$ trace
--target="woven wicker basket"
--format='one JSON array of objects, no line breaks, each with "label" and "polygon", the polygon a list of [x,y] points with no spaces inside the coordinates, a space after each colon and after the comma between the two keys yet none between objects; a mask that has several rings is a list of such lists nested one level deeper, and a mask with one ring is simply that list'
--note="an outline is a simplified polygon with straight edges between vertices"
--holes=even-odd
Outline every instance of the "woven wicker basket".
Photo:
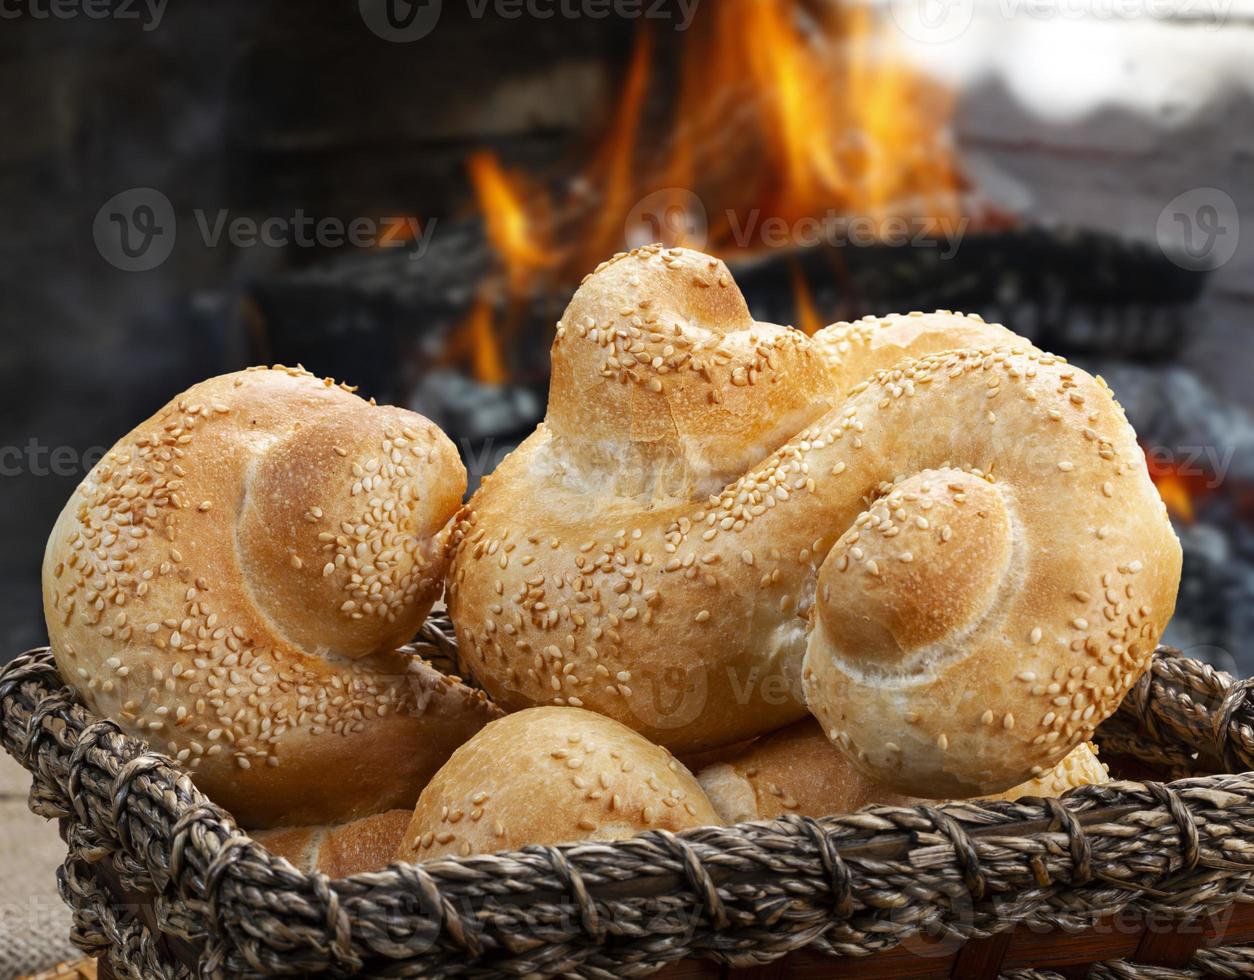
[{"label": "woven wicker basket", "polygon": [[[0,741],[33,775],[30,803],[35,812],[58,820],[69,854],[59,873],[60,892],[75,911],[74,943],[101,959],[101,975],[123,978],[324,976],[642,976],[664,966],[666,977],[1143,977],[1254,976],[1254,772],[1254,707],[1245,702],[1250,685],[1161,648],[1150,670],[1099,734],[1106,753],[1177,782],[1120,782],[1081,788],[1063,798],[905,808],[875,807],[851,815],[705,828],[678,836],[658,831],[617,843],[585,843],[403,866],[335,881],[298,872],[240,832],[229,815],[203,797],[175,762],[88,713],[62,683],[46,649],[26,653],[0,673]],[[446,621],[426,625],[415,649],[441,665],[456,666],[456,653]]]}]

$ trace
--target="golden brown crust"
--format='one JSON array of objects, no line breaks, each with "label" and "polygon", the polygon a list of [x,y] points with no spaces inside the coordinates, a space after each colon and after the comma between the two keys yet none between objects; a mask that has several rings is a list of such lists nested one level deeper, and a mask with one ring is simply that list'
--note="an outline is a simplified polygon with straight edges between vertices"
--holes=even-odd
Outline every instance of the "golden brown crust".
[{"label": "golden brown crust", "polygon": [[805,667],[806,700],[827,731],[871,776],[901,792],[963,798],[1002,790],[1051,768],[1109,715],[1143,670],[1174,607],[1182,554],[1131,429],[1104,382],[1035,349],[1002,348],[928,355],[855,386],[842,409],[813,429],[811,439],[832,448],[798,455],[815,471],[833,473],[872,504],[848,497],[832,523],[846,530],[824,558]]},{"label": "golden brown crust", "polygon": [[579,840],[616,840],[652,829],[676,831],[720,822],[694,777],[667,751],[608,718],[577,708],[542,707],[518,712],[491,723],[457,751],[422,791],[396,859],[415,862],[445,855],[467,855]]},{"label": "golden brown crust", "polygon": [[821,726],[811,717],[769,734],[701,770],[696,777],[722,819],[727,823],[778,818],[790,813],[813,817],[852,812],[870,804],[911,805],[919,800],[898,794],[863,775],[825,738]]},{"label": "golden brown crust", "polygon": [[1013,801],[1025,796],[1057,797],[1076,787],[1107,782],[1110,778],[1108,769],[1099,759],[1097,746],[1091,742],[1084,742],[1077,746],[1052,769],[1045,774],[1027,781],[1001,793],[993,794],[983,798],[994,800],[999,799]]},{"label": "golden brown crust", "polygon": [[947,350],[985,348],[1025,344],[1023,339],[1003,326],[986,322],[977,315],[965,315],[939,310],[931,313],[915,312],[878,317],[867,316],[857,321],[835,323],[816,332],[811,339],[838,380],[842,393],[882,370],[895,367],[910,359]]},{"label": "golden brown crust", "polygon": [[[202,790],[251,826],[340,819],[412,803],[423,780],[456,745],[495,713],[468,689],[440,686],[407,656],[389,652],[412,635],[440,591],[446,560],[439,534],[465,490],[465,472],[452,445],[431,422],[401,409],[374,406],[330,382],[294,369],[258,369],[215,378],[190,388],[118,442],[84,480],[63,510],[48,541],[43,570],[45,614],[59,670],[91,708],[185,764]],[[420,696],[432,704],[429,718],[419,717]]]},{"label": "golden brown crust", "polygon": [[[826,739],[820,725],[811,718],[765,736],[701,770],[696,777],[724,823],[772,819],[791,813],[816,817],[854,812],[868,805],[908,806],[936,800],[902,795],[870,779]],[[1014,800],[1024,796],[1058,796],[1076,786],[1105,782],[1110,778],[1092,743],[1082,743],[1045,775],[986,798]]]},{"label": "golden brown crust", "polygon": [[[591,707],[684,754],[743,740],[803,718],[805,700],[871,772],[907,793],[924,784],[953,797],[999,790],[1052,767],[1108,714],[1142,669],[1173,608],[1181,554],[1132,432],[1105,385],[993,324],[944,312],[835,325],[815,339],[752,321],[722,263],[691,251],[649,248],[614,258],[584,282],[558,328],[548,420],[482,486],[456,523],[448,602],[466,662],[493,697],[511,708],[547,703]],[[802,693],[802,662],[813,617],[808,693]],[[936,353],[969,342],[981,347]]]},{"label": "golden brown crust", "polygon": [[560,320],[552,350],[552,378],[545,426],[556,442],[552,464],[562,467],[568,482],[600,487],[605,496],[686,501],[699,494],[717,491],[834,404],[835,391],[828,361],[799,330],[754,321],[723,262],[691,250],[654,247],[616,256],[585,278]]},{"label": "golden brown crust", "polygon": [[286,859],[303,873],[320,872],[334,879],[381,869],[392,862],[412,814],[408,809],[396,809],[361,818],[345,824],[282,828],[251,832],[251,836],[275,855]]}]

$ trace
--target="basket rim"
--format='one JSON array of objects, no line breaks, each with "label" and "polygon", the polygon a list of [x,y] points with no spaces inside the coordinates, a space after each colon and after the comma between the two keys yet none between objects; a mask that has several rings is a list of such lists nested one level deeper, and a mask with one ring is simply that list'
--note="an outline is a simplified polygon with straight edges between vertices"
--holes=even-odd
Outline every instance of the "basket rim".
[{"label": "basket rim", "polygon": [[[118,862],[121,877],[183,906],[200,924],[198,930],[171,920],[160,927],[204,945],[226,976],[251,971],[352,973],[365,963],[421,957],[434,966],[474,958],[540,961],[541,953],[509,949],[511,930],[534,926],[552,956],[597,964],[596,948],[607,941],[632,962],[665,963],[689,954],[758,963],[812,943],[825,951],[869,953],[895,945],[928,922],[966,938],[994,935],[1021,923],[1055,924],[1077,914],[1068,906],[1200,909],[1241,896],[1254,871],[1254,854],[1225,850],[1224,839],[1234,819],[1254,821],[1254,773],[1216,774],[1163,783],[1121,780],[1051,798],[866,808],[858,813],[817,819],[797,816],[672,834],[657,830],[620,842],[583,842],[405,864],[332,881],[319,873],[302,874],[244,834],[226,812],[206,799],[176,763],[88,712],[61,681],[47,647],[26,653],[0,671],[0,743],[33,774],[32,807],[67,824],[71,853],[103,848]],[[1254,740],[1254,713],[1246,701],[1251,685],[1164,648],[1109,725],[1116,744],[1155,748],[1157,760],[1171,767],[1196,752],[1193,766],[1247,759]],[[695,913],[682,933],[663,938],[619,935],[613,916],[626,915],[633,926],[651,914],[669,928],[679,908]],[[416,653],[447,654],[451,642],[438,619],[423,634]],[[360,928],[391,909],[397,938]],[[910,897],[895,909],[879,908],[885,888]],[[409,909],[414,922],[395,922],[398,903]],[[787,922],[778,922],[779,903],[789,901]],[[1127,822],[1141,831],[1128,844]]]}]

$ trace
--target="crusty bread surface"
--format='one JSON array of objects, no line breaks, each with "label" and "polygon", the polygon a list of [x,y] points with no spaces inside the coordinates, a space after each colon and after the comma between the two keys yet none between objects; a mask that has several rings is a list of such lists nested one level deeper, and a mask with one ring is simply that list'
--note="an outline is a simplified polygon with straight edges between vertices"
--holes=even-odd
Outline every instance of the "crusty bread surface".
[{"label": "crusty bread surface", "polygon": [[[696,777],[724,823],[774,819],[790,813],[814,817],[854,812],[870,804],[908,806],[937,800],[903,795],[870,779],[827,740],[818,722],[809,718],[768,735],[704,767]],[[1105,782],[1110,778],[1092,743],[1082,743],[1046,774],[987,798],[1014,800],[1024,796],[1058,796],[1076,786]]]},{"label": "crusty bread surface", "polygon": [[299,870],[306,873],[318,871],[334,879],[381,869],[392,862],[411,817],[409,809],[395,809],[359,818],[343,824],[276,828],[251,832],[251,836],[274,854],[287,859]]},{"label": "crusty bread surface", "polygon": [[815,713],[829,735],[869,776],[902,794],[962,797],[1001,791],[1051,769],[1110,713],[1142,671],[1174,606],[1181,554],[1131,428],[1104,383],[999,326],[944,311],[829,326],[815,337],[753,320],[725,265],[696,251],[650,247],[617,256],[585,279],[557,327],[547,420],[484,483],[455,522],[448,601],[465,662],[494,699],[511,709],[543,704],[590,707],[685,755],[751,738]]},{"label": "crusty bread surface", "polygon": [[442,532],[467,486],[465,471],[451,442],[425,418],[398,408],[378,406],[299,369],[256,369],[210,379],[181,394],[116,443],[76,489],[50,534],[43,566],[43,595],[50,640],[60,672],[91,709],[186,765],[201,788],[248,827],[327,822],[412,804],[422,784],[458,745],[498,712],[479,694],[394,649],[411,637],[441,591],[447,561]]},{"label": "crusty bread surface", "polygon": [[461,856],[514,849],[533,844],[554,844],[580,840],[618,840],[652,829],[675,831],[719,823],[719,818],[695,779],[668,751],[611,719],[576,707],[540,707],[516,712],[490,724],[458,749],[422,792],[396,858],[417,862],[445,855]]}]

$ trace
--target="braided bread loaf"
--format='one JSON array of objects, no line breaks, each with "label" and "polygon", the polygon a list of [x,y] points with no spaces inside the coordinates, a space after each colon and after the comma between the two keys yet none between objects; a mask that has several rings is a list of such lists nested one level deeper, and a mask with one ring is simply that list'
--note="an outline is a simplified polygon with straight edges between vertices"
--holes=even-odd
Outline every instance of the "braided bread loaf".
[{"label": "braided bread loaf", "polygon": [[590,707],[681,753],[734,742],[798,720],[808,706],[862,769],[898,792],[931,797],[967,797],[1005,789],[1052,767],[1109,713],[1142,669],[1173,607],[1181,554],[1134,437],[1105,385],[999,327],[948,313],[839,325],[812,339],[794,330],[754,321],[723,263],[698,252],[651,247],[615,257],[583,282],[557,328],[547,420],[485,482],[456,522],[448,601],[465,660],[492,696],[511,708],[548,703]]},{"label": "braided bread loaf", "polygon": [[377,406],[301,370],[251,370],[212,379],[190,388],[120,440],[88,475],[65,506],[48,541],[42,572],[46,620],[58,668],[90,708],[186,764],[198,785],[246,826],[330,822],[413,803],[422,784],[460,743],[498,713],[483,697],[394,649],[412,636],[441,589],[447,559],[439,533],[460,504],[467,477],[452,443],[426,419],[397,408]]}]

